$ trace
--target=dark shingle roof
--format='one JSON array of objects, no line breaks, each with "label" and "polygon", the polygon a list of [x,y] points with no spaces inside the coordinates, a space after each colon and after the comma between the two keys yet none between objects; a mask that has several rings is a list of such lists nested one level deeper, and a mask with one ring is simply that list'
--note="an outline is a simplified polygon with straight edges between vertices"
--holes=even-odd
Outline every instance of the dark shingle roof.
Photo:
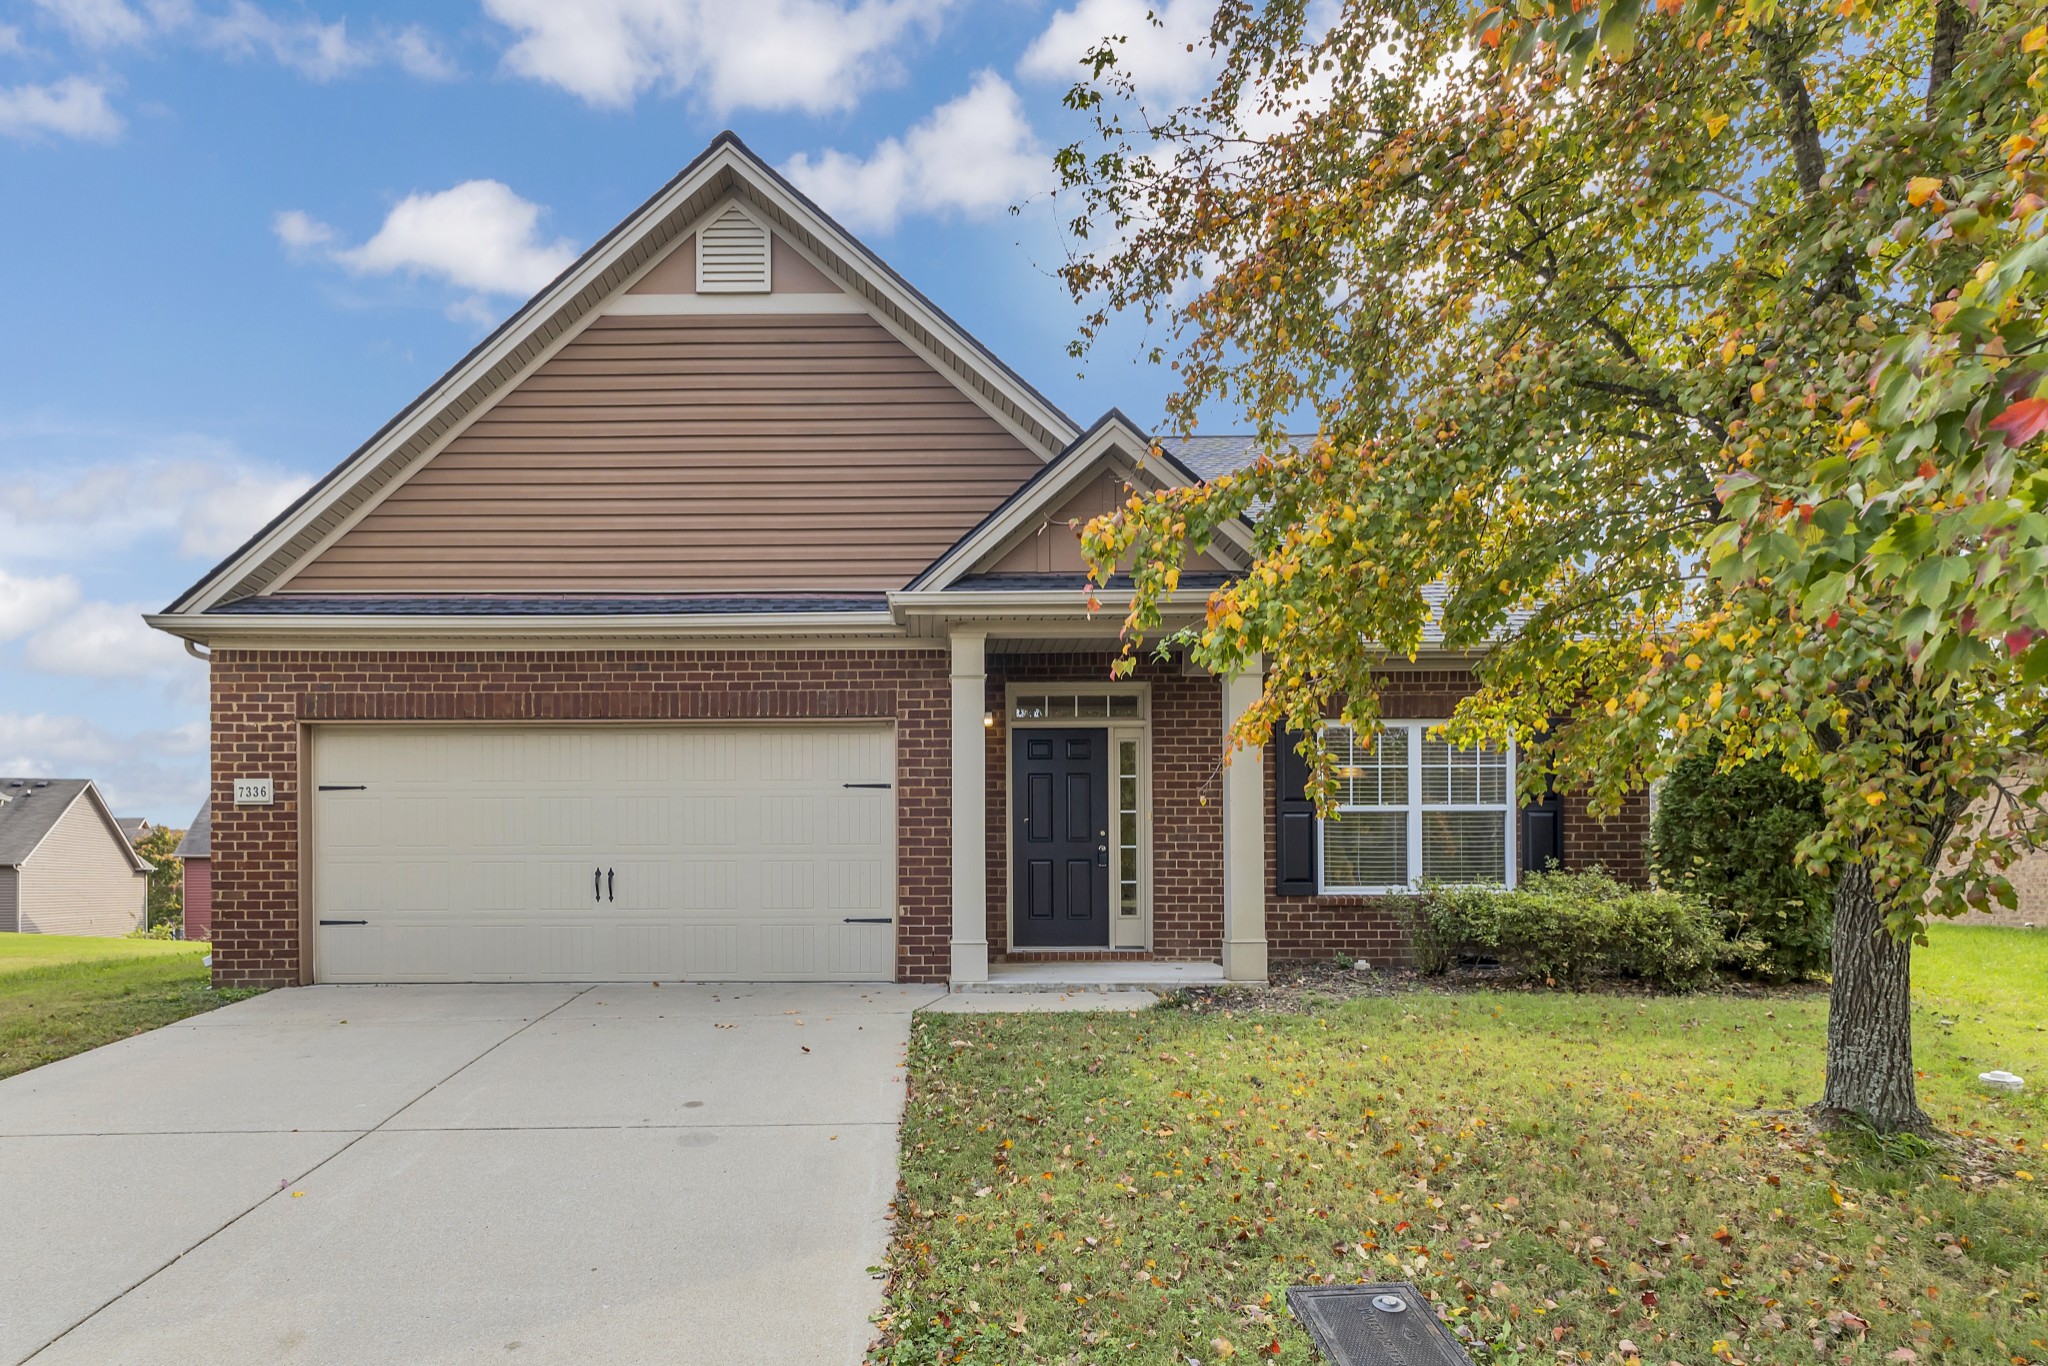
[{"label": "dark shingle roof", "polygon": [[249,597],[215,606],[210,612],[227,615],[519,616],[730,615],[766,612],[812,612],[825,613],[887,610],[887,597],[881,594],[847,594],[843,595],[526,596],[472,595],[428,596],[283,596]]},{"label": "dark shingle roof", "polygon": [[115,817],[116,825],[132,846],[137,844],[150,833],[152,826],[146,817],[131,817]]},{"label": "dark shingle roof", "polygon": [[1160,438],[1160,443],[1202,480],[1206,481],[1248,466],[1262,451],[1255,434],[1242,433],[1201,436],[1169,437]]},{"label": "dark shingle roof", "polygon": [[203,803],[194,816],[176,852],[181,859],[210,858],[210,798]]},{"label": "dark shingle roof", "polygon": [[18,866],[30,855],[73,802],[89,784],[89,779],[18,779],[0,778],[0,867]]}]

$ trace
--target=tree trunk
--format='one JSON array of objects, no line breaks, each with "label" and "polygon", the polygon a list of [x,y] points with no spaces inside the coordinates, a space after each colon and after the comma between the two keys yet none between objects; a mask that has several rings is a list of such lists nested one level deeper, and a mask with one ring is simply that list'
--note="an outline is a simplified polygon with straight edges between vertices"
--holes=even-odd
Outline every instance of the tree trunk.
[{"label": "tree trunk", "polygon": [[1884,909],[1861,862],[1846,867],[1834,895],[1832,982],[1822,1118],[1855,1115],[1881,1132],[1928,1129],[1931,1123],[1917,1105],[1912,1049],[1910,985],[1910,943],[1896,938],[1885,925]]}]

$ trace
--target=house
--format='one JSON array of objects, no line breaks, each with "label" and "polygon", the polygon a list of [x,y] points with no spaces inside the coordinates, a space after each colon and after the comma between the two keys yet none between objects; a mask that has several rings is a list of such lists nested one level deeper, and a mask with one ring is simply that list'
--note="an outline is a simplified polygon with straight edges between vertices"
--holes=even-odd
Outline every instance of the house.
[{"label": "house", "polygon": [[93,783],[85,779],[0,778],[0,932],[119,936],[141,927],[146,922],[147,886],[152,866],[138,855]]},{"label": "house", "polygon": [[[1387,674],[1388,740],[1354,755],[1344,815],[1324,826],[1301,801],[1299,766],[1254,752],[1220,765],[1225,726],[1260,694],[1261,680],[1154,660],[1112,680],[1119,614],[1086,612],[1078,540],[1067,524],[1139,489],[1228,468],[1229,442],[1148,457],[1149,437],[1115,411],[1083,427],[1060,410],[727,133],[353,454],[150,623],[211,652],[214,972],[221,983],[477,980],[852,979],[978,983],[1022,958],[1127,956],[1215,963],[1232,979],[1263,980],[1270,957],[1400,952],[1401,924],[1382,894],[1425,877],[1513,878],[1526,847],[1509,754],[1452,752],[1425,735],[1469,686],[1468,659],[1437,653]],[[1536,812],[1545,852],[1639,868],[1642,811],[1598,825],[1569,803]],[[1166,607],[1169,626],[1200,620],[1209,588],[1248,562],[1249,529],[1234,526],[1196,557]]]},{"label": "house", "polygon": [[149,836],[154,828],[145,817],[116,817],[115,822],[117,827],[132,846],[139,846],[142,841]]},{"label": "house", "polygon": [[212,909],[211,822],[211,798],[201,803],[179,845],[177,853],[183,864],[183,939],[201,942],[210,938]]}]

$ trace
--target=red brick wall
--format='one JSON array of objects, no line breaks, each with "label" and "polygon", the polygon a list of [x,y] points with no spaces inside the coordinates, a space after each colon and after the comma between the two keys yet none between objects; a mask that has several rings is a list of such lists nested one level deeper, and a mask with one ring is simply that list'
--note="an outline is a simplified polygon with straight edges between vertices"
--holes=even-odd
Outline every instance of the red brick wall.
[{"label": "red brick wall", "polygon": [[[1153,857],[1153,954],[1159,958],[1213,961],[1220,955],[1222,939],[1222,830],[1220,796],[1222,725],[1220,684],[1212,676],[1185,676],[1178,667],[1145,660],[1131,679],[1151,685],[1151,786]],[[1112,653],[990,656],[987,707],[998,719],[988,736],[988,896],[987,933],[992,959],[1008,951],[1010,910],[1006,833],[1010,816],[1007,777],[1008,730],[1005,685],[1012,682],[1111,682]]]},{"label": "red brick wall", "polygon": [[[948,975],[950,931],[950,695],[944,650],[280,652],[216,649],[212,658],[214,849],[213,977],[221,985],[290,985],[302,980],[299,833],[301,727],[325,721],[513,721],[858,718],[893,719],[897,736],[898,872],[897,970],[902,980],[937,981]],[[271,776],[274,805],[236,807],[231,800],[235,776]]]},{"label": "red brick wall", "polygon": [[210,938],[212,902],[211,858],[195,858],[183,861],[183,936],[188,941],[202,941]]},{"label": "red brick wall", "polygon": [[[1273,804],[1277,796],[1268,767],[1266,832],[1267,876],[1267,933],[1270,959],[1327,958],[1343,953],[1379,965],[1407,958],[1407,939],[1397,898],[1350,896],[1282,896],[1270,889],[1276,860]],[[1567,793],[1564,798],[1563,834],[1567,867],[1579,869],[1598,864],[1626,882],[1646,881],[1645,841],[1650,827],[1648,794],[1632,794],[1621,811],[1603,822],[1590,817],[1583,794]],[[1474,687],[1470,674],[1462,670],[1412,670],[1382,674],[1381,715],[1396,720],[1444,719]]]}]

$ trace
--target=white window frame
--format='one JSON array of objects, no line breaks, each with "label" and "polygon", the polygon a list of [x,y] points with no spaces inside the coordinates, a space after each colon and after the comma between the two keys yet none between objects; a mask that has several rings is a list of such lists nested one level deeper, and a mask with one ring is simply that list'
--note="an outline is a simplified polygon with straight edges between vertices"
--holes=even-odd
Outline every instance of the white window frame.
[{"label": "white window frame", "polygon": [[[1396,885],[1338,885],[1326,881],[1326,819],[1320,812],[1317,817],[1316,872],[1318,891],[1320,895],[1386,895],[1411,893],[1419,889],[1422,880],[1424,811],[1501,813],[1504,824],[1504,863],[1500,885],[1512,888],[1517,882],[1519,831],[1517,792],[1517,749],[1511,739],[1506,752],[1505,803],[1423,803],[1422,768],[1423,741],[1431,731],[1447,724],[1446,720],[1383,720],[1382,730],[1400,728],[1407,731],[1407,801],[1404,806],[1346,806],[1339,802],[1336,811],[1405,811],[1409,883]],[[1340,721],[1324,722],[1324,731],[1348,729]]]}]

